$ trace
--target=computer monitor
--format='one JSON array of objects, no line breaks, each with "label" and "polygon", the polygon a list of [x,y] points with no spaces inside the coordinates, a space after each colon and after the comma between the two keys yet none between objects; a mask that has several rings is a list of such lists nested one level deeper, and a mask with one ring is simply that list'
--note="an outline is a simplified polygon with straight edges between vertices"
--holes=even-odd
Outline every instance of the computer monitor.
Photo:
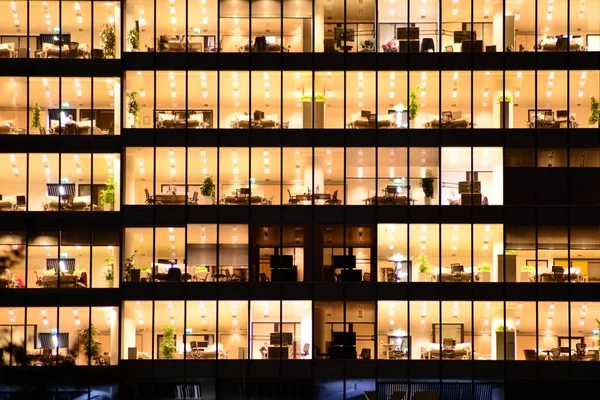
[{"label": "computer monitor", "polygon": [[266,36],[266,40],[268,44],[273,44],[277,42],[277,37],[275,36]]},{"label": "computer monitor", "polygon": [[385,190],[387,194],[397,194],[400,192],[400,188],[396,186],[388,185]]},{"label": "computer monitor", "polygon": [[249,196],[250,194],[250,188],[241,188],[240,187],[239,192],[241,195]]},{"label": "computer monitor", "polygon": [[553,112],[551,111],[545,111],[544,114],[544,121],[550,122],[553,121]]},{"label": "computer monitor", "polygon": [[568,117],[568,110],[557,110],[557,115],[556,113],[557,119],[567,119]]},{"label": "computer monitor", "polygon": [[368,118],[371,113],[370,111],[366,110],[361,110],[361,117],[366,118]]},{"label": "computer monitor", "polygon": [[332,335],[332,345],[351,346],[357,345],[356,344],[356,333],[354,332],[333,332]]}]

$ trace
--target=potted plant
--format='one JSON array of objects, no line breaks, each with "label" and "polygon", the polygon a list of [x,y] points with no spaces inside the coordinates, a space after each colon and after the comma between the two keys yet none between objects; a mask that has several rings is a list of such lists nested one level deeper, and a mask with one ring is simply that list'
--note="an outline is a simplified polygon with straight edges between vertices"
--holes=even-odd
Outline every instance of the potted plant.
[{"label": "potted plant", "polygon": [[313,104],[313,95],[304,95],[300,97],[303,109],[303,128],[308,129],[313,128],[313,109],[314,111],[314,128],[324,128],[325,115],[326,103],[327,99],[324,94],[318,94],[314,96],[314,107]]},{"label": "potted plant", "polygon": [[138,128],[140,121],[140,105],[137,100],[137,96],[140,92],[138,90],[134,90],[126,94],[127,100],[127,108],[128,114],[132,115],[133,121],[132,128]]},{"label": "potted plant", "polygon": [[596,319],[594,320],[597,325],[597,327],[594,331],[594,332],[597,336],[597,346],[600,347],[600,321],[598,318],[594,318]]},{"label": "potted plant", "polygon": [[600,122],[600,102],[596,98],[595,96],[591,96],[590,101],[590,113],[589,117],[588,122],[591,127],[593,127]]},{"label": "potted plant", "polygon": [[202,204],[207,205],[212,205],[214,200],[215,194],[215,186],[213,180],[212,175],[208,174],[204,179],[201,186],[200,191],[202,198]]},{"label": "potted plant", "polygon": [[409,125],[411,129],[414,128],[415,120],[417,116],[418,111],[420,107],[420,102],[419,97],[421,90],[422,92],[422,87],[418,86],[414,89],[416,90],[411,90],[409,94],[409,100],[408,113]]},{"label": "potted plant", "polygon": [[109,175],[107,180],[105,183],[106,188],[100,191],[100,201],[103,206],[104,211],[113,211],[114,209],[116,184],[112,175]]},{"label": "potted plant", "polygon": [[483,264],[479,265],[477,269],[479,274],[479,280],[482,282],[490,282],[491,280],[491,267],[490,265],[486,263],[481,263]]},{"label": "potted plant", "polygon": [[83,345],[83,352],[87,357],[90,364],[93,359],[99,355],[99,349],[101,342],[95,339],[98,334],[98,330],[91,323],[89,327],[81,330],[80,335],[82,339]]},{"label": "potted plant", "polygon": [[[134,258],[137,253],[137,250],[134,250],[134,252],[130,257],[125,259],[124,263],[124,267],[125,277],[127,281],[132,281],[132,275],[136,275],[137,279],[136,281],[140,282],[139,281],[139,272],[135,273],[131,273],[134,268]],[[139,268],[135,270],[139,271]]]},{"label": "potted plant", "polygon": [[[141,272],[144,273],[145,273],[145,278],[142,278],[149,282],[151,279],[151,273],[152,269],[151,266],[148,265],[146,266],[141,267]],[[143,283],[143,280],[142,281]]]},{"label": "potted plant", "polygon": [[174,328],[170,325],[166,325],[163,329],[163,335],[161,344],[160,349],[165,359],[172,359],[174,354],[176,351],[176,346],[174,334]]},{"label": "potted plant", "polygon": [[107,59],[111,59],[115,57],[115,46],[116,42],[115,27],[114,23],[104,24],[102,31],[100,33],[103,49],[103,57]]},{"label": "potted plant", "polygon": [[420,255],[416,257],[419,263],[418,270],[419,271],[418,276],[418,281],[421,282],[430,282],[431,280],[431,268],[428,262],[428,256],[424,254],[420,254]]},{"label": "potted plant", "polygon": [[32,114],[30,126],[30,133],[37,134],[39,134],[43,128],[40,117],[41,115],[41,108],[40,106],[37,102],[33,105],[32,110]]},{"label": "potted plant", "polygon": [[431,205],[431,200],[434,194],[434,181],[433,172],[429,168],[426,172],[426,177],[420,179],[419,185],[423,190],[425,196],[424,199],[424,205]]},{"label": "potted plant", "polygon": [[110,256],[112,257],[109,257],[105,258],[105,264],[104,277],[106,281],[107,281],[110,288],[114,287],[114,257]]},{"label": "potted plant", "polygon": [[131,51],[136,52],[138,52],[140,44],[139,31],[137,27],[130,30],[129,30],[127,38],[128,43],[131,47]]},{"label": "potted plant", "polygon": [[520,281],[523,282],[529,282],[531,277],[535,276],[536,272],[536,270],[535,266],[526,265],[522,265],[524,266],[521,266],[521,272]]}]

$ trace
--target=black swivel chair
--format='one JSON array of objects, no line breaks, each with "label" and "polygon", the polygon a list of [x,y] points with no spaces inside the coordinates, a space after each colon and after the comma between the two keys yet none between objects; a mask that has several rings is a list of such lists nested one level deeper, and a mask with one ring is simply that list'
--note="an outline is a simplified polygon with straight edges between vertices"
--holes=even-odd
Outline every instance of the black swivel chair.
[{"label": "black swivel chair", "polygon": [[554,275],[554,281],[557,282],[565,282],[564,269],[562,266],[552,266],[552,272]]},{"label": "black swivel chair", "polygon": [[287,189],[289,197],[289,204],[293,204],[294,205],[298,204],[298,199],[294,196],[292,196],[290,189]]},{"label": "black swivel chair", "polygon": [[364,360],[371,359],[371,349],[363,348],[360,353],[359,358]]},{"label": "black swivel chair", "polygon": [[199,193],[196,191],[194,191],[192,198],[189,199],[189,204],[194,204],[192,205],[198,204],[198,197]]},{"label": "black swivel chair", "polygon": [[338,199],[338,190],[335,190],[331,198],[325,201],[326,204],[335,205],[341,205],[341,200]]},{"label": "black swivel chair", "polygon": [[[18,210],[20,211],[24,211],[26,207],[26,196],[22,195],[18,195],[17,197],[16,195],[16,205]],[[1,196],[0,198],[1,200]]]},{"label": "black swivel chair", "polygon": [[148,190],[147,188],[145,189],[144,190],[146,198],[146,204],[150,205],[154,204],[154,198],[151,196],[150,195]]},{"label": "black swivel chair", "polygon": [[557,38],[556,46],[555,47],[555,51],[568,51],[569,49],[569,42],[568,38],[560,37],[562,38]]},{"label": "black swivel chair", "polygon": [[421,52],[435,52],[435,46],[434,42],[432,38],[423,38],[421,45]]},{"label": "black swivel chair", "polygon": [[530,361],[536,361],[537,359],[537,355],[535,350],[531,349],[524,349],[524,352],[525,360]]},{"label": "black swivel chair", "polygon": [[168,271],[167,277],[167,281],[170,282],[180,282],[182,276],[181,271],[179,268],[175,267],[171,267]]},{"label": "black swivel chair", "polygon": [[455,343],[454,339],[450,338],[445,338],[443,339],[442,354],[442,358],[447,359],[454,359],[455,357],[455,350],[454,352]]},{"label": "black swivel chair", "polygon": [[259,276],[259,282],[263,283],[266,282],[270,282],[270,280],[267,276],[266,273],[260,273]]},{"label": "black swivel chair", "polygon": [[323,353],[318,346],[314,346],[314,353],[317,358],[321,358],[321,359],[329,357],[327,353]]},{"label": "black swivel chair", "polygon": [[451,268],[452,280],[455,281],[461,281],[463,277],[464,273],[464,266],[460,264],[451,264]]},{"label": "black swivel chair", "polygon": [[68,58],[77,58],[78,54],[78,49],[79,43],[77,42],[70,42],[68,46],[69,46]]}]

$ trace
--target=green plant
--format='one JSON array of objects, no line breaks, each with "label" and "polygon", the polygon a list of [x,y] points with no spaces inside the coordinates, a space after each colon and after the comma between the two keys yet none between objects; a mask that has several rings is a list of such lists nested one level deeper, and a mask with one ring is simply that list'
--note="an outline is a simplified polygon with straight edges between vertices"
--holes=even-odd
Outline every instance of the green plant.
[{"label": "green plant", "polygon": [[32,117],[31,121],[30,128],[35,129],[39,129],[43,128],[41,121],[40,115],[41,113],[41,108],[40,106],[37,102],[33,105],[32,110]]},{"label": "green plant", "polygon": [[105,183],[106,188],[100,191],[100,202],[103,204],[108,204],[114,207],[115,197],[116,184],[112,175],[109,175],[107,180]]},{"label": "green plant", "polygon": [[205,266],[196,266],[195,268],[195,272],[196,274],[200,272],[207,272],[208,270],[209,269]]},{"label": "green plant", "polygon": [[127,38],[128,42],[133,50],[139,50],[140,42],[139,34],[139,30],[136,28],[129,30]]},{"label": "green plant", "polygon": [[[317,101],[326,102],[327,100],[326,96],[323,94],[317,94],[315,97],[315,101]],[[312,95],[303,95],[300,97],[300,101],[312,101],[313,97]]]},{"label": "green plant", "polygon": [[517,252],[514,250],[505,250],[505,255],[517,255]]},{"label": "green plant", "polygon": [[419,186],[420,187],[422,188],[426,198],[433,198],[434,192],[434,180],[433,173],[430,169],[426,170],[426,177],[420,179]]},{"label": "green plant", "polygon": [[409,97],[408,116],[409,120],[413,120],[416,118],[420,105],[419,95],[422,90],[422,86],[418,86],[414,89],[416,90],[410,90]]},{"label": "green plant", "polygon": [[201,186],[200,191],[200,192],[202,196],[214,198],[215,194],[215,186],[213,180],[212,175],[208,174],[204,179]]},{"label": "green plant", "polygon": [[426,272],[430,272],[431,268],[428,262],[428,256],[424,254],[419,254],[421,255],[417,256],[417,260],[419,261],[419,267],[418,265],[419,272],[425,273]]},{"label": "green plant", "polygon": [[174,333],[174,328],[170,325],[166,325],[163,329],[163,336],[161,344],[161,350],[163,354],[165,359],[172,359],[173,355],[176,351],[176,347]]},{"label": "green plant", "polygon": [[505,95],[504,96],[500,95],[497,99],[497,103],[506,102],[511,103],[512,101],[512,100],[511,96]]},{"label": "green plant", "polygon": [[590,113],[588,121],[589,125],[593,125],[597,124],[600,120],[600,102],[596,98],[595,96],[591,96],[590,101]]},{"label": "green plant", "polygon": [[505,325],[501,324],[499,325],[494,329],[498,332],[500,332],[507,331],[508,329]]},{"label": "green plant", "polygon": [[479,265],[478,270],[480,272],[489,272],[491,271],[491,267],[490,265],[486,263],[481,263],[483,264]]},{"label": "green plant", "polygon": [[104,58],[115,57],[115,45],[116,41],[115,28],[115,24],[105,24],[100,34],[103,45],[103,54]]},{"label": "green plant", "polygon": [[534,274],[536,273],[536,269],[535,266],[523,265],[525,266],[521,266],[521,271],[524,272],[528,272]]},{"label": "green plant", "polygon": [[141,271],[147,272],[151,270],[151,266],[143,266],[142,268],[141,266]]},{"label": "green plant", "polygon": [[109,257],[105,258],[105,267],[104,276],[106,281],[113,281],[114,279],[114,257],[110,256],[112,257]]},{"label": "green plant", "polygon": [[134,90],[130,92],[129,91],[126,95],[127,99],[127,105],[128,113],[133,115],[134,116],[135,124],[139,124],[140,120],[139,116],[140,114],[140,105],[137,100],[137,96],[140,92],[138,90]]},{"label": "green plant", "polygon": [[598,332],[597,335],[597,344],[599,348],[600,346],[600,320],[596,318],[594,320],[597,325],[596,331]]},{"label": "green plant", "polygon": [[82,338],[83,344],[84,349],[82,349],[90,362],[95,356],[96,358],[99,354],[99,349],[101,342],[95,339],[98,334],[98,330],[91,323],[89,327],[81,330],[80,334]]},{"label": "green plant", "polygon": [[134,252],[130,257],[125,259],[124,264],[124,269],[127,274],[129,274],[131,270],[134,266],[134,258],[137,253],[137,250],[134,250]]}]

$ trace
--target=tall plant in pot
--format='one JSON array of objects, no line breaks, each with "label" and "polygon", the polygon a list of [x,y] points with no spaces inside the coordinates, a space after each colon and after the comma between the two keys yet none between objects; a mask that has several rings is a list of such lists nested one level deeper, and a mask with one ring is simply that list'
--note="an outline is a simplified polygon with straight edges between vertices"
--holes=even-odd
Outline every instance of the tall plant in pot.
[{"label": "tall plant in pot", "polygon": [[598,99],[594,96],[591,96],[590,101],[590,113],[588,121],[589,125],[593,127],[593,126],[597,125],[600,121],[600,103]]},{"label": "tall plant in pot", "polygon": [[422,253],[418,257],[417,255],[417,260],[419,263],[418,268],[419,282],[427,282],[431,281],[431,267],[428,262],[428,256]]},{"label": "tall plant in pot", "polygon": [[106,188],[100,191],[100,200],[102,204],[105,211],[114,211],[115,196],[116,184],[112,175],[109,175],[107,180],[105,183]]},{"label": "tall plant in pot", "polygon": [[113,256],[105,258],[105,260],[104,277],[108,284],[110,288],[114,287],[114,257],[111,257]]},{"label": "tall plant in pot", "polygon": [[115,32],[115,23],[104,24],[102,31],[100,33],[103,49],[103,57],[108,59],[109,58],[115,58],[116,35]]},{"label": "tall plant in pot", "polygon": [[137,52],[139,51],[140,41],[139,34],[139,30],[137,27],[132,29],[128,32],[127,39],[128,43],[130,47],[132,52]]},{"label": "tall plant in pot", "polygon": [[212,205],[215,195],[215,186],[213,180],[212,175],[208,174],[203,181],[200,189],[200,193],[203,199],[202,204],[208,205]]},{"label": "tall plant in pot", "polygon": [[[134,258],[136,255],[138,250],[136,249],[132,255],[128,258],[125,259],[124,264],[125,280],[130,281],[131,281],[132,271],[134,268]],[[137,275],[137,279],[139,282],[139,272]]]},{"label": "tall plant in pot", "polygon": [[30,133],[38,134],[40,133],[42,128],[43,128],[41,121],[41,108],[40,106],[37,102],[33,105],[32,110],[32,114],[30,126]]},{"label": "tall plant in pot", "polygon": [[423,87],[417,86],[415,89],[410,91],[409,96],[408,116],[410,128],[414,128],[415,120],[417,116],[418,111],[420,107],[420,102],[419,97]]},{"label": "tall plant in pot", "polygon": [[89,327],[81,330],[80,335],[82,340],[83,352],[87,357],[90,364],[93,359],[99,355],[99,350],[101,342],[95,339],[98,334],[98,330],[91,323]]},{"label": "tall plant in pot", "polygon": [[161,344],[160,349],[165,359],[172,359],[173,355],[176,351],[176,345],[175,341],[174,328],[170,325],[166,325],[163,329],[163,335]]},{"label": "tall plant in pot", "polygon": [[423,189],[424,195],[424,205],[430,205],[434,194],[434,182],[435,182],[432,171],[428,169],[425,177],[420,179],[419,186]]},{"label": "tall plant in pot", "polygon": [[132,115],[133,121],[132,128],[136,128],[139,127],[140,119],[140,105],[137,100],[137,96],[140,92],[138,90],[134,90],[126,94],[127,100],[127,106],[128,114]]}]

